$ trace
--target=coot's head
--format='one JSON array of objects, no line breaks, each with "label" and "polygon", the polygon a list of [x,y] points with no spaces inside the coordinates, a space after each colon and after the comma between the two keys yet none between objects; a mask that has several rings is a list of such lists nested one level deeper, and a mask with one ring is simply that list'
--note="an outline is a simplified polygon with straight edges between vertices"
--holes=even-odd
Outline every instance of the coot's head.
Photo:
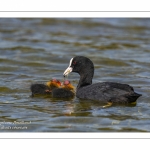
[{"label": "coot's head", "polygon": [[65,80],[63,83],[64,85],[68,85],[71,84],[69,80]]},{"label": "coot's head", "polygon": [[94,71],[94,67],[93,63],[89,58],[82,56],[77,56],[73,58],[71,58],[69,65],[69,67],[65,70],[63,76],[64,74],[64,78],[66,76],[71,72],[75,72],[80,74],[81,75],[91,74],[93,77]]},{"label": "coot's head", "polygon": [[61,82],[60,81],[56,79],[53,79],[49,81],[45,84],[49,87],[53,87],[52,86],[56,87],[60,87],[61,86]]},{"label": "coot's head", "polygon": [[60,81],[56,79],[52,79],[51,81],[53,85],[54,84],[58,86],[58,87],[61,86],[61,82]]},{"label": "coot's head", "polygon": [[63,87],[61,87],[69,90],[74,90],[75,88],[71,83],[70,81],[66,80],[63,82]]}]

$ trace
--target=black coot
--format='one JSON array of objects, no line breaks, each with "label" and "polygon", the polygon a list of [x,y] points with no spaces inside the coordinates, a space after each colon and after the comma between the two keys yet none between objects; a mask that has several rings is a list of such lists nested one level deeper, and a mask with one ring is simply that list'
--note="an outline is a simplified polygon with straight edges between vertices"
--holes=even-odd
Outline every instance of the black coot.
[{"label": "black coot", "polygon": [[92,84],[92,80],[94,73],[94,67],[93,63],[90,59],[83,56],[77,56],[73,58],[70,61],[69,67],[66,69],[63,75],[66,76],[71,72],[75,72],[79,74],[80,75],[80,79],[76,90],[76,95],[78,98],[85,99],[98,100],[102,102],[121,103],[131,103],[136,101],[139,96],[140,98],[141,94],[135,93],[132,87],[126,84],[115,83],[113,82],[105,82]]}]

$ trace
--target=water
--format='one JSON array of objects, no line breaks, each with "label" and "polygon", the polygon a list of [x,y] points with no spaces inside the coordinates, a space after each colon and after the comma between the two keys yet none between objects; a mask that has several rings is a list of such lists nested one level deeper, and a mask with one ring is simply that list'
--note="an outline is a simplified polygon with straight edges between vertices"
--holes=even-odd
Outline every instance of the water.
[{"label": "water", "polygon": [[[1,18],[0,21],[0,103],[0,131],[3,132],[85,132],[150,132],[150,97],[150,43],[150,19],[146,18],[137,19],[129,18],[95,18],[91,19],[73,18],[59,18],[55,19],[41,18],[32,19],[10,18]],[[44,83],[52,78],[63,79],[62,75],[64,71],[68,66],[70,59],[77,55],[82,55],[88,57],[94,62],[95,68],[95,72],[93,82],[108,81],[126,83],[132,85],[137,93],[144,95],[138,99],[136,105],[115,105],[106,108],[102,108],[102,104],[87,100],[83,101],[75,97],[71,100],[57,99],[43,96],[31,98],[30,85],[36,82]],[[78,83],[79,75],[75,73],[70,73],[69,79],[75,87]]]}]

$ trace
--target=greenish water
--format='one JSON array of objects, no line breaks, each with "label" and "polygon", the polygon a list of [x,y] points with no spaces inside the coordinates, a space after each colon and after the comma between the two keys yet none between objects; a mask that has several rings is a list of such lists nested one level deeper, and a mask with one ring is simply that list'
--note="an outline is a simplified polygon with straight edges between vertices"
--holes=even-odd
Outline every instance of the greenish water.
[{"label": "greenish water", "polygon": [[[0,132],[86,132],[150,132],[150,73],[150,19],[146,18],[139,19],[127,18],[96,18],[90,19],[74,18],[40,19],[42,18],[31,19],[9,18],[1,18],[0,21]],[[63,79],[63,72],[68,66],[70,59],[77,55],[82,55],[88,57],[94,62],[95,68],[95,72],[93,82],[105,81],[109,81],[125,83],[132,85],[137,93],[144,95],[138,99],[136,105],[119,105],[103,108],[101,103],[86,100],[84,101],[80,100],[76,97],[70,100],[56,99],[43,96],[31,98],[30,85],[36,82],[44,83],[52,78]],[[69,79],[74,86],[78,84],[79,74],[71,73]]]}]

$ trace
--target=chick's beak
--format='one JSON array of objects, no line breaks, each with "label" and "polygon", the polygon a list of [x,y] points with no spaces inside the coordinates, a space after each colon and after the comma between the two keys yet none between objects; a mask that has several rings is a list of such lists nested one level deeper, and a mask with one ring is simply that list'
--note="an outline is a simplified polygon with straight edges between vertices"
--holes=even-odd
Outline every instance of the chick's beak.
[{"label": "chick's beak", "polygon": [[64,78],[66,76],[71,72],[72,72],[72,67],[68,67],[64,72],[63,74]]}]

